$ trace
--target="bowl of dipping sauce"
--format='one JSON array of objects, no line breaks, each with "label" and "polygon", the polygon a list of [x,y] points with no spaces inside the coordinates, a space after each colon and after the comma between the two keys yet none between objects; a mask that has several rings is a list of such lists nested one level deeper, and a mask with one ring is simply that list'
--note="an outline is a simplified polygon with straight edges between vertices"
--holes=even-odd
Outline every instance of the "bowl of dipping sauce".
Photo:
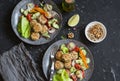
[{"label": "bowl of dipping sauce", "polygon": [[86,26],[85,31],[85,35],[87,39],[91,42],[96,43],[98,43],[104,40],[107,34],[107,32],[106,28],[102,23],[97,21],[92,21],[94,22],[91,22]]}]

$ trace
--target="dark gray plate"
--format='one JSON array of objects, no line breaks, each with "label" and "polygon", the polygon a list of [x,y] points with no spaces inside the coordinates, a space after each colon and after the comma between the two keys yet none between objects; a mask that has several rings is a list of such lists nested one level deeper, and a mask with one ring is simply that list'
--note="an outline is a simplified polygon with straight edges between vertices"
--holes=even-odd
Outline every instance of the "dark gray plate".
[{"label": "dark gray plate", "polygon": [[14,9],[12,15],[11,22],[13,31],[14,31],[18,38],[27,43],[33,45],[37,45],[44,44],[49,42],[53,39],[55,38],[55,37],[59,32],[62,26],[62,16],[59,9],[57,7],[55,3],[50,0],[44,0],[46,4],[47,3],[53,5],[53,10],[57,12],[59,15],[56,16],[57,20],[58,19],[60,27],[60,29],[55,32],[49,36],[51,36],[51,38],[49,39],[45,39],[47,38],[42,37],[38,40],[37,41],[33,41],[30,39],[26,39],[20,36],[20,35],[17,30],[17,26],[19,19],[20,14],[21,16],[20,10],[21,8],[26,9],[26,4],[30,3],[31,2],[35,3],[36,4],[40,3],[39,0],[23,0],[19,2]]},{"label": "dark gray plate", "polygon": [[91,67],[89,69],[85,71],[85,79],[81,80],[84,81],[88,81],[90,78],[93,72],[94,68],[94,62],[92,54],[88,48],[86,47],[88,46],[86,46],[80,42],[75,40],[69,39],[65,40],[60,40],[54,43],[49,47],[45,53],[44,58],[43,56],[42,68],[43,66],[43,71],[47,79],[48,79],[50,72],[51,62],[50,58],[50,54],[53,53],[55,54],[59,48],[61,44],[72,42],[73,42],[77,45],[80,46],[85,47],[85,50],[86,48],[88,55],[87,53],[87,57],[89,57],[91,61],[89,65]]}]

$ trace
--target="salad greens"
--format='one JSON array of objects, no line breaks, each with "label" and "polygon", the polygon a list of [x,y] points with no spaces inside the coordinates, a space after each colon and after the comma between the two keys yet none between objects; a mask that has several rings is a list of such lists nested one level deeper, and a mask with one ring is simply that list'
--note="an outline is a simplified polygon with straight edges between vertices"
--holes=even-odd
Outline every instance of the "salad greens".
[{"label": "salad greens", "polygon": [[68,53],[69,49],[64,45],[66,44],[62,44],[61,47],[62,52],[64,53]]},{"label": "salad greens", "polygon": [[71,67],[70,70],[71,74],[72,73],[76,72],[76,68],[75,67]]},{"label": "salad greens", "polygon": [[66,69],[61,69],[60,71],[56,73],[53,77],[53,81],[72,81],[69,77],[68,73],[64,70]]},{"label": "salad greens", "polygon": [[21,36],[25,38],[29,38],[30,36],[30,32],[31,28],[29,22],[26,17],[22,16],[21,17],[18,23],[18,31],[21,35]]}]

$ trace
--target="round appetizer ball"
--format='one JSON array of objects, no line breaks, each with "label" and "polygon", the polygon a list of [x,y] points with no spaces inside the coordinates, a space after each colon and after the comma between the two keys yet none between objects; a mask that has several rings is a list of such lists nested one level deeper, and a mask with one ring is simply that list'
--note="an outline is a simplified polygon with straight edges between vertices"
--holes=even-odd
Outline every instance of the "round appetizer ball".
[{"label": "round appetizer ball", "polygon": [[72,60],[71,55],[72,54],[63,54],[62,56],[62,60],[65,62],[70,62]]},{"label": "round appetizer ball", "polygon": [[62,51],[58,51],[56,54],[56,58],[57,60],[61,60],[62,55]]},{"label": "round appetizer ball", "polygon": [[65,62],[64,64],[66,69],[70,69],[72,67],[71,62],[72,61],[68,62]]},{"label": "round appetizer ball", "polygon": [[71,54],[73,60],[75,60],[79,57],[77,52],[75,51],[73,51],[69,54]]},{"label": "round appetizer ball", "polygon": [[32,27],[36,25],[37,24],[37,20],[31,20],[30,23],[31,28]]},{"label": "round appetizer ball", "polygon": [[36,23],[33,27],[34,32],[38,32],[37,33],[42,31],[42,25],[40,23]]},{"label": "round appetizer ball", "polygon": [[38,19],[39,23],[45,24],[47,22],[47,18],[44,17],[46,16],[41,15]]},{"label": "round appetizer ball", "polygon": [[34,40],[38,40],[40,38],[40,34],[35,32],[34,31],[31,35],[31,39]]},{"label": "round appetizer ball", "polygon": [[55,69],[58,70],[63,68],[64,66],[64,64],[60,61],[56,61],[54,67],[55,65]]},{"label": "round appetizer ball", "polygon": [[43,34],[47,32],[48,32],[48,28],[45,24],[44,26],[43,24],[41,33]]}]

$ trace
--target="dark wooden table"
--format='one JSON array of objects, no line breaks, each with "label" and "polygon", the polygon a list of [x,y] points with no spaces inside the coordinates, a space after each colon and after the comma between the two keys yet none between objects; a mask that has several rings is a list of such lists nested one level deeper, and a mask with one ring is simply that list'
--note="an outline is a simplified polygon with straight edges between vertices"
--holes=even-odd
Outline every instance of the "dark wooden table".
[{"label": "dark wooden table", "polygon": [[[94,57],[95,67],[93,74],[90,80],[88,81],[119,81],[120,79],[120,0],[76,0],[76,9],[73,11],[69,13],[62,12],[63,16],[63,26],[62,30],[57,36],[54,40],[49,43],[43,45],[35,46],[25,44],[26,48],[30,51],[30,53],[37,64],[40,71],[41,77],[42,75],[44,79],[45,78],[42,71],[42,58],[45,52],[49,46],[53,43],[58,40],[60,40],[62,35],[67,35],[68,32],[73,32],[75,33],[75,37],[74,39],[79,41],[83,43],[88,46],[88,47],[91,51],[92,52]],[[0,0],[0,54],[8,50],[15,45],[19,44],[21,42],[14,33],[11,26],[11,15],[13,10],[15,6],[20,0]],[[85,37],[84,32],[85,26],[90,22],[96,20],[101,22],[106,26],[107,30],[107,35],[106,39],[102,42],[98,44],[94,44],[89,42]],[[67,25],[67,21],[74,13],[76,13],[80,14],[81,18],[80,22],[76,27],[77,30],[76,31],[71,28],[70,29]],[[61,9],[61,1],[63,0],[54,0],[54,1]],[[0,81],[4,81],[2,79],[2,77]]]}]

